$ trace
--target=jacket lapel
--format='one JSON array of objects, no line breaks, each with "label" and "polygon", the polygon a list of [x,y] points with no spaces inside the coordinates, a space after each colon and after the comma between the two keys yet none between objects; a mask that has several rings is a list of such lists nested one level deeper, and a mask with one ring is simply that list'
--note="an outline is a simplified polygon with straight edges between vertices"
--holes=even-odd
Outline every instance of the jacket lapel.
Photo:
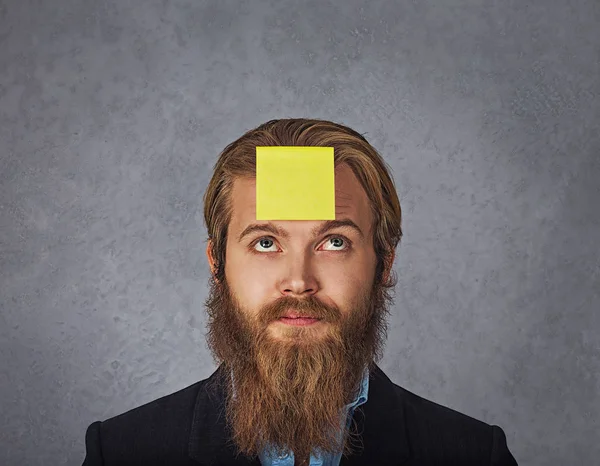
[{"label": "jacket lapel", "polygon": [[397,466],[404,464],[410,457],[410,451],[403,407],[402,403],[395,391],[393,383],[378,366],[374,364],[374,368],[370,373],[368,398],[367,402],[356,410],[353,417],[357,424],[357,432],[361,433],[362,448],[355,447],[355,453],[349,457],[341,457],[340,466],[386,465]]},{"label": "jacket lapel", "polygon": [[198,393],[195,405],[189,442],[188,446],[189,456],[197,462],[207,466],[261,466],[259,458],[252,460],[242,455],[235,457],[235,449],[229,433],[229,429],[226,423],[225,410],[225,393],[223,380],[225,369],[222,363],[217,369],[207,380]]},{"label": "jacket lapel", "polygon": [[[368,400],[365,404],[356,409],[353,416],[362,441],[354,447],[355,453],[347,458],[343,456],[339,466],[379,465],[401,465],[409,459],[410,453],[402,403],[395,391],[391,381],[376,364],[370,374]],[[251,459],[242,455],[235,457],[236,450],[231,439],[225,416],[225,397],[223,379],[225,367],[221,364],[202,386],[196,399],[188,448],[189,456],[199,463],[208,466],[261,466],[259,458]]]}]

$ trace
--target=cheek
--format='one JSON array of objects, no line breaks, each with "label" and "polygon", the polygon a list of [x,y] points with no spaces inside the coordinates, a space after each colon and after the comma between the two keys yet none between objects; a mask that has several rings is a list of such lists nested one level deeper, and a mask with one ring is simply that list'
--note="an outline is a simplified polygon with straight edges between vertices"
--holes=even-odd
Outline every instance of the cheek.
[{"label": "cheek", "polygon": [[366,277],[359,273],[357,269],[343,273],[339,273],[327,277],[322,286],[326,293],[337,305],[343,312],[347,312],[355,306],[357,301],[364,293],[366,289],[370,284]]},{"label": "cheek", "polygon": [[236,296],[242,307],[255,312],[263,306],[269,294],[269,285],[273,279],[269,277],[265,270],[250,264],[240,264],[235,265],[233,263],[231,268],[228,272],[228,279],[231,289],[235,291]]}]

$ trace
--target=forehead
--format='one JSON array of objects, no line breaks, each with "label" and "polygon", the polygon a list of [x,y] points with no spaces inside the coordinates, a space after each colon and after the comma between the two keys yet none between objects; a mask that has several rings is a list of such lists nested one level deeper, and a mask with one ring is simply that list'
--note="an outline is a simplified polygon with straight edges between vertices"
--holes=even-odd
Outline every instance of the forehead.
[{"label": "forehead", "polygon": [[[366,238],[369,234],[372,220],[368,197],[362,186],[348,165],[336,166],[334,174],[335,182],[335,213],[336,219],[351,219],[359,226]],[[239,233],[252,223],[262,222],[256,220],[256,183],[255,178],[236,178],[233,185],[232,196],[232,204],[233,210],[229,230],[234,235]],[[275,223],[283,225],[290,230],[295,227],[308,231],[313,226],[324,221],[272,221]]]}]

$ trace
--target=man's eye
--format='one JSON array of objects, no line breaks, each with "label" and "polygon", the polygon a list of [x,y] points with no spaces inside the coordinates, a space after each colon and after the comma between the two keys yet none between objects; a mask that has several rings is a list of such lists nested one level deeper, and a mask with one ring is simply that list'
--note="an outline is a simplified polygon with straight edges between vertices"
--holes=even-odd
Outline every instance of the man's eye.
[{"label": "man's eye", "polygon": [[[350,248],[350,241],[345,238],[341,236],[331,236],[325,240],[324,245],[333,244],[334,247],[338,248],[343,247],[345,242],[346,248],[344,249],[329,249],[335,251],[342,251]],[[268,251],[257,249],[257,246],[268,249],[274,247],[275,245],[274,241],[269,237],[262,237],[255,241],[251,247],[258,252],[275,252],[273,251]]]},{"label": "man's eye", "polygon": [[268,249],[269,248],[273,246],[264,245],[266,244],[264,243],[273,243],[274,246],[274,241],[268,238],[260,238],[259,240],[255,242],[255,246],[257,245]]},{"label": "man's eye", "polygon": [[348,243],[348,241],[343,238],[339,237],[331,237],[326,240],[325,245],[332,244],[336,247],[343,247],[344,243]]}]

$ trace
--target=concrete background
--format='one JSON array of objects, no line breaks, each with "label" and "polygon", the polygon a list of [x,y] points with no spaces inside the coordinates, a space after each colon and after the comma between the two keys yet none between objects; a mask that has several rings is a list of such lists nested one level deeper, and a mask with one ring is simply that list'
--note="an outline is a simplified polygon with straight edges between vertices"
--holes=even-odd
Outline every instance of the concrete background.
[{"label": "concrete background", "polygon": [[80,465],[84,458],[84,431],[91,422],[109,418],[210,376],[215,367],[204,341],[208,268],[201,200],[219,151],[243,132],[275,117],[318,117],[345,123],[366,135],[392,167],[404,213],[404,236],[394,265],[399,278],[383,369],[398,384],[427,398],[504,429],[511,450],[521,466],[595,465],[600,455],[600,253],[600,3],[595,0],[564,1],[324,1],[60,0],[48,1],[0,0],[0,465]]}]

